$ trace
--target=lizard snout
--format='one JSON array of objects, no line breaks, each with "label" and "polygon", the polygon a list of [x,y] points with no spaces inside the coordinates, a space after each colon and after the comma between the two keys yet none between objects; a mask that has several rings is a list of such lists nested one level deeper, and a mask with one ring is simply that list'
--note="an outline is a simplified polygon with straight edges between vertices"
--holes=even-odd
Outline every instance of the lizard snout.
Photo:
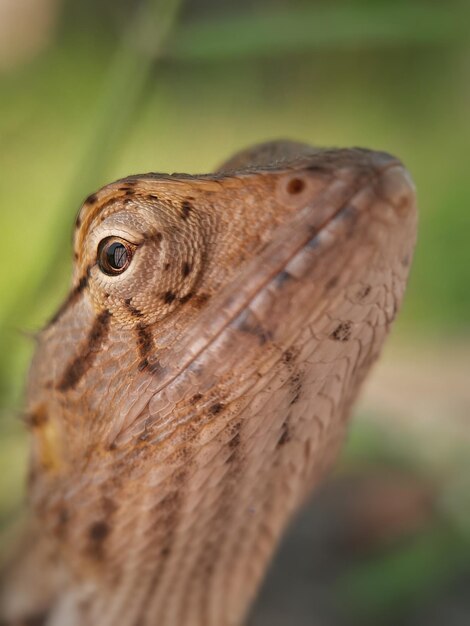
[{"label": "lizard snout", "polygon": [[415,186],[409,172],[400,164],[395,163],[383,170],[380,175],[380,179],[378,191],[385,201],[393,207],[399,217],[404,217],[415,207]]}]

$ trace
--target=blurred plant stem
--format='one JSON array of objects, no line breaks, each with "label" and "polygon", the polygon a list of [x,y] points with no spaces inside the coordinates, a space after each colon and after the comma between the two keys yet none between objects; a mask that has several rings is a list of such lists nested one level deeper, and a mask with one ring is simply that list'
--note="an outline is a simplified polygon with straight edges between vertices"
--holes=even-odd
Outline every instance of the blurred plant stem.
[{"label": "blurred plant stem", "polygon": [[[66,209],[56,213],[57,217],[49,241],[50,254],[43,256],[41,279],[33,284],[26,282],[18,288],[18,295],[9,307],[5,307],[0,322],[2,329],[26,323],[32,310],[39,308],[43,300],[49,293],[48,286],[55,281],[63,270],[64,247],[68,247],[71,222],[71,211],[77,211],[84,194],[92,191],[101,183],[108,167],[135,115],[142,96],[150,81],[152,72],[170,33],[177,22],[182,0],[144,0],[137,8],[127,30],[123,34],[119,45],[111,62],[106,80],[98,97],[92,139],[79,160],[76,172],[61,203]],[[0,361],[0,393],[3,398],[11,396],[9,359],[5,358]],[[14,348],[16,333],[2,331],[2,353],[8,355]]]},{"label": "blurred plant stem", "polygon": [[184,25],[172,36],[167,53],[171,58],[183,60],[224,61],[235,58],[271,57],[303,52],[316,48],[336,49],[354,46],[385,47],[399,44],[432,45],[454,41],[466,41],[468,30],[466,20],[468,13],[460,3],[447,4],[381,3],[367,3],[361,6],[356,3],[339,5],[317,4],[311,6],[307,5],[280,9],[269,11],[252,11],[204,20],[196,20]]}]

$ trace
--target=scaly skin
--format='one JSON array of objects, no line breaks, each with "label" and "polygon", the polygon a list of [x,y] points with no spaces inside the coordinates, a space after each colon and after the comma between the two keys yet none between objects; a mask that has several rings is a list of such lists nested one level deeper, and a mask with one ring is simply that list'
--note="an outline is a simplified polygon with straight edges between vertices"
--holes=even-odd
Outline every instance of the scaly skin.
[{"label": "scaly skin", "polygon": [[[242,622],[286,524],[337,455],[353,399],[380,350],[402,299],[415,240],[416,214],[413,185],[400,162],[386,154],[357,149],[321,151],[291,142],[272,142],[238,154],[213,176],[153,175],[133,176],[109,185],[87,199],[80,212],[75,231],[75,265],[72,291],[54,319],[41,333],[29,377],[27,403],[32,439],[30,494],[36,547],[15,563],[7,587],[4,614],[13,623],[30,612],[49,626],[236,626]],[[116,235],[126,242],[129,265],[114,276],[104,273],[100,242]]]}]

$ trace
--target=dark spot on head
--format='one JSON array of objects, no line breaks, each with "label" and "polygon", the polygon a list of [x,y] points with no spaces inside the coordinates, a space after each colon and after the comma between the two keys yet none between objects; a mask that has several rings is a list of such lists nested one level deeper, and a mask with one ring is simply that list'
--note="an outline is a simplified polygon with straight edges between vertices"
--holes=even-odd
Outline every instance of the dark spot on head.
[{"label": "dark spot on head", "polygon": [[84,204],[90,205],[94,204],[97,200],[97,195],[94,193],[88,196],[85,201]]},{"label": "dark spot on head", "polygon": [[201,308],[205,305],[210,298],[210,294],[204,292],[196,295],[192,298],[192,302],[196,307]]},{"label": "dark spot on head", "polygon": [[171,551],[171,546],[169,545],[164,545],[160,552],[160,556],[165,559],[170,555]]},{"label": "dark spot on head", "polygon": [[283,360],[285,363],[289,363],[294,357],[294,355],[292,351],[290,350],[286,350],[283,354]]},{"label": "dark spot on head", "polygon": [[78,283],[74,290],[77,294],[78,295],[79,294],[87,287],[91,270],[91,266],[88,266],[86,270],[84,275],[80,278]]},{"label": "dark spot on head", "polygon": [[282,286],[293,278],[293,277],[288,271],[284,270],[281,270],[275,277],[275,282],[277,287],[281,287]]},{"label": "dark spot on head", "polygon": [[150,436],[149,432],[146,430],[144,430],[144,432],[140,434],[138,438],[140,442],[144,443],[147,442]]},{"label": "dark spot on head", "polygon": [[185,200],[182,202],[181,209],[181,213],[183,220],[187,220],[193,208],[191,203],[189,200]]},{"label": "dark spot on head", "polygon": [[89,538],[94,542],[101,542],[109,535],[110,529],[106,521],[102,521],[95,522],[90,526],[89,531]]},{"label": "dark spot on head", "polygon": [[340,323],[330,335],[330,338],[337,341],[345,342],[350,339],[351,333],[352,323],[349,321]]},{"label": "dark spot on head", "polygon": [[[99,207],[101,211],[102,211],[107,208],[112,206],[116,203],[117,199],[118,198],[114,197],[112,198],[111,198],[105,202]],[[101,216],[101,221],[105,219],[106,216],[103,213]]]},{"label": "dark spot on head", "polygon": [[78,260],[79,256],[77,252],[75,251],[73,255],[75,260]]},{"label": "dark spot on head", "polygon": [[48,323],[47,327],[49,327],[58,321],[58,320],[68,308],[76,302],[80,295],[85,289],[87,287],[91,270],[91,266],[88,266],[85,271],[84,275],[80,278],[77,284],[70,292],[68,296],[56,313]]},{"label": "dark spot on head", "polygon": [[93,324],[82,352],[69,364],[65,370],[62,378],[57,387],[61,391],[66,391],[75,387],[94,362],[98,351],[108,334],[111,315],[110,311],[106,309],[98,315]]},{"label": "dark spot on head", "polygon": [[292,194],[296,194],[300,193],[304,190],[305,186],[305,181],[301,178],[299,178],[295,177],[297,178],[293,178],[288,182],[287,189],[288,193]]},{"label": "dark spot on head", "polygon": [[186,261],[183,265],[183,276],[186,277],[190,274],[191,270],[192,269],[190,264],[187,262]]},{"label": "dark spot on head", "polygon": [[410,263],[411,259],[410,255],[408,254],[406,254],[402,259],[402,264],[404,267],[408,267]]},{"label": "dark spot on head", "polygon": [[299,401],[300,396],[300,392],[302,388],[301,386],[298,391],[295,391],[291,401],[289,403],[290,407],[291,406],[297,402]]},{"label": "dark spot on head", "polygon": [[124,191],[137,185],[137,179],[134,178],[134,179],[131,178],[123,181],[123,185],[119,188]]},{"label": "dark spot on head", "polygon": [[350,220],[354,217],[357,212],[357,210],[355,206],[351,204],[347,204],[339,211],[337,215],[337,219],[340,219],[345,221]]},{"label": "dark spot on head", "polygon": [[183,304],[191,300],[194,306],[199,309],[203,307],[206,302],[210,299],[210,295],[206,293],[202,293],[196,294],[191,291],[186,294],[180,297],[179,301]]},{"label": "dark spot on head", "polygon": [[171,266],[170,262],[166,262],[164,266],[164,271],[168,271],[169,270]]},{"label": "dark spot on head", "polygon": [[361,301],[366,298],[369,294],[371,290],[371,286],[370,285],[366,285],[368,286],[365,286],[358,291],[357,297],[359,301]]},{"label": "dark spot on head", "polygon": [[139,363],[138,368],[139,371],[142,371],[148,367],[149,363],[147,358],[143,358]]},{"label": "dark spot on head", "polygon": [[203,398],[203,395],[201,393],[197,393],[193,395],[189,401],[191,405],[196,403]]},{"label": "dark spot on head", "polygon": [[235,327],[241,331],[257,337],[260,345],[263,345],[273,338],[271,331],[265,329],[257,319],[248,311],[244,311],[234,322]]},{"label": "dark spot on head", "polygon": [[178,486],[180,486],[184,484],[188,479],[188,473],[187,469],[182,469],[180,470],[175,472],[172,477],[173,482]]},{"label": "dark spot on head", "polygon": [[148,358],[143,358],[138,365],[138,370],[141,371],[146,370],[153,375],[161,374],[164,372],[164,368],[162,366],[159,361],[149,362]]},{"label": "dark spot on head", "polygon": [[97,348],[102,338],[104,329],[109,324],[109,320],[111,316],[111,312],[106,309],[99,314],[94,323],[90,332],[88,339],[90,346],[94,348]]},{"label": "dark spot on head", "polygon": [[141,322],[137,324],[136,328],[138,343],[139,353],[141,357],[146,357],[152,349],[153,343],[153,339],[150,331],[148,327]]},{"label": "dark spot on head", "polygon": [[288,424],[286,419],[286,422],[283,423],[281,434],[277,443],[277,446],[280,447],[284,445],[290,441],[291,437]]},{"label": "dark spot on head", "polygon": [[[240,454],[238,450],[238,445],[240,442],[240,435],[235,435],[235,437],[229,441],[229,449],[231,450],[231,454],[225,460],[226,466],[240,459]],[[227,496],[234,491],[233,483],[229,485],[225,494]],[[220,515],[222,516],[229,512],[228,511],[224,512],[224,509],[228,506],[227,504],[221,508]],[[239,463],[237,463],[233,466],[237,471],[239,467]],[[233,446],[230,444],[235,440],[236,444]]]},{"label": "dark spot on head", "polygon": [[326,289],[329,290],[333,288],[337,285],[339,281],[339,277],[337,276],[332,276],[334,277],[330,278],[326,284]]},{"label": "dark spot on head", "polygon": [[162,233],[158,231],[152,231],[144,233],[143,238],[143,244],[147,244],[153,242],[160,243],[163,237]]},{"label": "dark spot on head", "polygon": [[318,230],[315,228],[311,230],[312,237],[309,240],[306,245],[307,248],[313,249],[317,248],[320,244],[321,239],[318,235]]},{"label": "dark spot on head", "polygon": [[297,373],[292,376],[289,381],[290,385],[292,389],[292,398],[290,401],[290,405],[294,404],[299,400],[302,388],[301,374],[297,372]]},{"label": "dark spot on head", "polygon": [[209,407],[209,411],[212,415],[216,415],[220,413],[223,410],[224,406],[225,405],[219,402],[216,402]]},{"label": "dark spot on head", "polygon": [[192,298],[194,294],[192,292],[188,292],[188,293],[180,298],[180,302],[183,304],[187,302]]},{"label": "dark spot on head", "polygon": [[[188,468],[191,463],[192,450],[189,445],[184,445],[176,449],[174,453],[174,457],[177,462],[181,463],[185,463]],[[191,439],[194,434],[195,430],[192,424],[189,424],[190,428],[183,430],[184,438],[185,441]],[[180,475],[184,472],[181,472],[177,475]],[[177,476],[175,473],[175,482]]]},{"label": "dark spot on head", "polygon": [[136,317],[143,317],[143,313],[138,308],[134,307],[131,303],[131,298],[124,299],[124,303],[126,307],[131,314]]},{"label": "dark spot on head", "polygon": [[235,448],[231,448],[232,450],[231,454],[229,455],[225,461],[225,462],[227,465],[232,463],[237,460],[238,460],[239,456],[238,452],[237,447],[233,447]]},{"label": "dark spot on head", "polygon": [[163,302],[164,300],[165,304],[171,304],[176,298],[176,297],[175,293],[171,291],[167,291],[164,295],[163,298]]},{"label": "dark spot on head", "polygon": [[157,196],[153,194],[147,194],[146,198],[152,201],[158,201],[158,196]]},{"label": "dark spot on head", "polygon": [[56,535],[60,538],[64,538],[66,534],[68,522],[69,522],[70,516],[68,511],[65,507],[61,507],[58,512],[57,516],[57,520],[55,529]]},{"label": "dark spot on head", "polygon": [[103,520],[92,523],[88,530],[88,537],[89,541],[88,548],[90,555],[97,559],[102,559],[104,555],[104,543],[110,532],[110,528],[107,522]]},{"label": "dark spot on head", "polygon": [[30,413],[25,416],[25,420],[26,424],[32,428],[39,428],[45,424],[48,420],[48,416],[44,405],[42,405],[34,411]]},{"label": "dark spot on head", "polygon": [[241,439],[240,432],[238,432],[229,440],[228,445],[230,449],[234,449],[238,447],[240,443]]}]

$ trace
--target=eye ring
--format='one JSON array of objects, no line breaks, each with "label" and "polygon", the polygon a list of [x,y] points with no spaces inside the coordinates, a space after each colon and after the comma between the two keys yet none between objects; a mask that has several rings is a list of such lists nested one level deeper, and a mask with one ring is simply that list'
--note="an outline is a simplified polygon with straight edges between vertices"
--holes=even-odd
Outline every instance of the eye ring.
[{"label": "eye ring", "polygon": [[123,273],[129,266],[133,256],[134,250],[134,246],[125,240],[114,236],[104,238],[99,244],[97,252],[97,260],[100,270],[105,274],[109,276],[114,276]]}]

